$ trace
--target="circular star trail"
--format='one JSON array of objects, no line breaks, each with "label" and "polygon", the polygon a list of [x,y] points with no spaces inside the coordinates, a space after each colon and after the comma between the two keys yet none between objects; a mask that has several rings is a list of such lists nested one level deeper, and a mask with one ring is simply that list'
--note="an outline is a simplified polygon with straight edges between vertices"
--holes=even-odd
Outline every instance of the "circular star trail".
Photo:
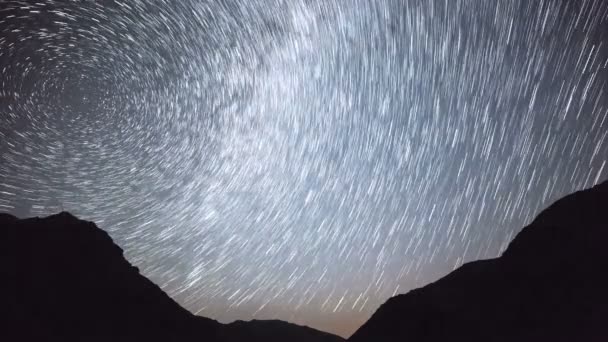
[{"label": "circular star trail", "polygon": [[121,2],[3,1],[0,5],[0,209],[21,216],[47,215],[64,209],[109,231],[131,262],[191,312],[221,320],[277,318],[348,336],[388,297],[427,284],[469,260],[498,256],[515,234],[543,208],[564,194],[598,183],[608,176],[608,41],[608,3],[600,1],[132,1]]}]

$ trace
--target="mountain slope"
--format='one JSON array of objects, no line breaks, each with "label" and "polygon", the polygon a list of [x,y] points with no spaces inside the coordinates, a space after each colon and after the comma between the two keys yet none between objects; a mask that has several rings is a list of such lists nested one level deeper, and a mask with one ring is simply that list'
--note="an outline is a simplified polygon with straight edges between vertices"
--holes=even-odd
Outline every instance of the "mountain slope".
[{"label": "mountain slope", "polygon": [[132,266],[124,259],[122,250],[114,244],[109,235],[90,222],[82,221],[67,213],[62,213],[44,218],[33,218],[20,220],[10,215],[0,214],[0,320],[0,341],[70,341],[74,340],[99,341],[143,340],[148,341],[258,341],[257,336],[264,336],[264,341],[284,341],[339,342],[341,338],[309,328],[278,321],[263,321],[241,322],[224,325],[213,320],[193,315],[178,305],[157,286],[140,274],[137,268]]},{"label": "mountain slope", "polygon": [[591,189],[574,193],[559,200],[545,210],[529,225],[518,234],[500,258],[468,263],[434,283],[388,300],[349,340],[354,342],[369,341],[439,341],[449,340],[472,341],[608,341],[608,230],[608,181]]}]

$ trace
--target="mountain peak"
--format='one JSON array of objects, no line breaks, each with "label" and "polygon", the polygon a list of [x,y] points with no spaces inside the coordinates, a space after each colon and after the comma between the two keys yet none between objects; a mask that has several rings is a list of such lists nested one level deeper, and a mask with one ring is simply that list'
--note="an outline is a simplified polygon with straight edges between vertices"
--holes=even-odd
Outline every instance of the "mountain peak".
[{"label": "mountain peak", "polygon": [[[608,264],[608,181],[595,187],[568,195],[552,204],[518,234],[500,258],[470,262],[432,284],[389,299],[348,341],[434,341],[445,340],[490,341],[574,341],[608,341],[608,327],[604,324],[608,313],[608,277],[604,274]],[[19,219],[9,214],[0,214],[0,268],[5,276],[0,282],[0,296],[2,300],[0,337],[9,340],[88,340],[208,341],[227,342],[245,341],[338,342],[342,338],[282,321],[239,321],[224,325],[210,319],[195,316],[181,307],[126,260],[120,247],[114,244],[110,236],[91,222],[80,220],[66,211],[46,218]]]},{"label": "mountain peak", "polygon": [[389,299],[349,340],[354,342],[365,341],[441,341],[445,340],[488,341],[604,341],[608,339],[608,329],[604,323],[608,313],[608,278],[604,273],[608,266],[608,181],[592,188],[566,196],[552,204],[518,234],[500,258],[470,262],[432,284]]},{"label": "mountain peak", "polygon": [[91,222],[81,220],[66,211],[43,218],[18,219],[11,215],[0,213],[0,268],[5,276],[0,283],[0,297],[2,301],[0,339],[9,341],[16,340],[72,340],[101,341],[114,340],[179,341],[209,341],[216,342],[256,341],[255,336],[263,336],[265,341],[285,341],[287,336],[293,342],[303,341],[318,342],[340,342],[342,338],[309,328],[278,321],[259,321],[225,325],[207,318],[195,316],[177,304],[156,285],[144,277],[124,258],[122,249],[115,244],[107,233]]}]

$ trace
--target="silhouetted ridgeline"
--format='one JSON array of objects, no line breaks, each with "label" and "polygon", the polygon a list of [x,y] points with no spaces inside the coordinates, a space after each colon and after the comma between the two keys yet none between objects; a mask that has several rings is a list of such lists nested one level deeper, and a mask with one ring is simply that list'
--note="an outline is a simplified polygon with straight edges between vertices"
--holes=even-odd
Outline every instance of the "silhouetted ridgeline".
[{"label": "silhouetted ridgeline", "polygon": [[333,342],[344,341],[340,337],[281,321],[265,321],[237,322],[225,325],[210,319],[196,316],[181,307],[125,260],[121,248],[115,245],[107,233],[90,222],[81,221],[66,212],[45,218],[33,218],[20,220],[10,215],[0,214],[0,269],[2,273],[0,281],[0,341],[226,341],[270,341],[293,342],[306,341]]},{"label": "silhouetted ridgeline", "polygon": [[468,263],[434,283],[388,300],[349,340],[353,342],[368,341],[595,341],[608,341],[608,181],[591,189],[575,193],[561,199],[542,212],[531,224],[523,229],[499,258]]},{"label": "silhouetted ridgeline", "polygon": [[[501,258],[468,263],[434,283],[388,300],[348,341],[608,341],[608,181],[593,188],[564,197],[544,211],[512,241]],[[274,341],[289,342],[342,341],[339,337],[281,321],[240,321],[226,325],[194,315],[182,308],[126,261],[121,250],[106,233],[90,222],[81,221],[66,212],[45,218],[20,219],[0,213],[0,341]]]}]

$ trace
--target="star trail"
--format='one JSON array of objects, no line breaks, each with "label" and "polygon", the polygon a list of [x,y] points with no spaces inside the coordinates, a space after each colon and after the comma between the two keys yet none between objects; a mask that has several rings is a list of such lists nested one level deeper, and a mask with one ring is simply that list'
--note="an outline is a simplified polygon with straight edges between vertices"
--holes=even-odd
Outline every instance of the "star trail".
[{"label": "star trail", "polygon": [[20,216],[43,216],[65,210],[104,228],[125,251],[127,259],[191,312],[223,321],[277,318],[348,336],[389,297],[432,282],[467,261],[498,256],[516,233],[542,209],[560,196],[596,184],[608,177],[608,3],[603,1],[261,1],[132,0],[126,1],[0,1],[0,210]]}]

